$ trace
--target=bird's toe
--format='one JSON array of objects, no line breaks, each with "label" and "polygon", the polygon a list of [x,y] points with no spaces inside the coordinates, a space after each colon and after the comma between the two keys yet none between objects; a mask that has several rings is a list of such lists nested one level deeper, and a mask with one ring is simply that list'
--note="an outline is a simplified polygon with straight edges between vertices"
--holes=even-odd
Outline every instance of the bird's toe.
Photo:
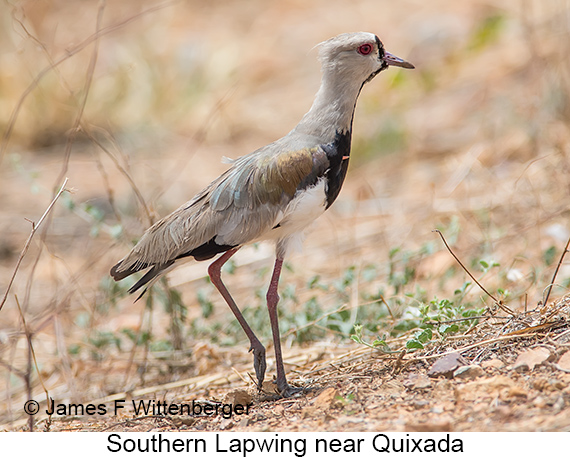
[{"label": "bird's toe", "polygon": [[266,363],[265,348],[261,344],[250,347],[250,351],[253,351],[254,359],[254,367],[258,384],[258,389],[261,390],[263,384],[266,368]]},{"label": "bird's toe", "polygon": [[302,392],[303,388],[291,386],[287,384],[281,388],[278,387],[278,391],[281,396],[285,398],[288,398],[296,395]]}]

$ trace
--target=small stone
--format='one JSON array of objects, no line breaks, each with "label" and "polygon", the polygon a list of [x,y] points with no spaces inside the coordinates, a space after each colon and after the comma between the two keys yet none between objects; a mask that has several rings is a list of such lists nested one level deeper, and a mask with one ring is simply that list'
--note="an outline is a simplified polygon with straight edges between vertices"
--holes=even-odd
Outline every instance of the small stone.
[{"label": "small stone", "polygon": [[550,389],[550,385],[549,380],[543,377],[538,377],[540,378],[533,379],[531,382],[531,386],[535,389],[542,392],[542,391]]},{"label": "small stone", "polygon": [[507,395],[509,397],[515,397],[524,398],[526,399],[528,395],[527,391],[526,391],[519,387],[515,386],[513,386],[508,390]]},{"label": "small stone", "polygon": [[565,401],[562,395],[559,395],[553,405],[553,414],[557,414],[565,408]]},{"label": "small stone", "polygon": [[277,387],[275,382],[271,380],[265,380],[262,385],[262,391],[268,394],[273,394],[277,393]]},{"label": "small stone", "polygon": [[498,359],[494,359],[486,360],[481,363],[482,368],[487,369],[487,368],[498,369],[504,367],[504,363]]},{"label": "small stone", "polygon": [[551,358],[552,356],[551,352],[547,348],[541,347],[537,347],[537,348],[522,352],[519,355],[512,368],[516,371],[524,371],[528,370],[532,371],[534,367],[543,363]]},{"label": "small stone", "polygon": [[230,419],[222,419],[220,425],[220,429],[224,430],[228,430],[232,428],[234,426],[234,422]]},{"label": "small stone", "polygon": [[459,379],[471,380],[484,375],[483,369],[478,365],[466,365],[468,366],[463,366],[454,371],[453,377]]},{"label": "small stone", "polygon": [[323,410],[329,409],[331,405],[335,398],[337,393],[336,389],[332,387],[328,387],[319,394],[315,399],[313,405],[315,408]]},{"label": "small stone", "polygon": [[237,389],[230,392],[224,397],[224,403],[234,405],[232,406],[240,405],[245,406],[252,403],[252,396],[246,391],[242,389]]},{"label": "small stone", "polygon": [[524,372],[529,371],[529,366],[525,363],[519,363],[509,367],[509,369],[511,369],[519,373],[523,373]]},{"label": "small stone", "polygon": [[325,418],[324,416],[323,420],[325,423],[333,421],[337,419],[329,414],[325,414]]},{"label": "small stone", "polygon": [[570,372],[570,351],[567,352],[561,356],[556,366],[559,370],[567,372]]},{"label": "small stone", "polygon": [[172,416],[172,421],[176,427],[186,426],[186,427],[194,425],[197,421],[197,419],[193,417],[180,417],[174,416],[173,418]]},{"label": "small stone", "polygon": [[249,419],[248,417],[244,417],[239,421],[238,426],[240,427],[244,427],[244,428],[248,426],[249,424]]},{"label": "small stone", "polygon": [[303,421],[305,419],[310,419],[318,416],[319,417],[322,415],[323,411],[318,409],[314,406],[307,406],[302,409],[301,419],[302,417]]},{"label": "small stone", "polygon": [[427,374],[431,377],[437,377],[441,376],[449,378],[452,378],[455,370],[459,367],[467,363],[459,353],[450,353],[443,356],[434,363],[430,368]]},{"label": "small stone", "polygon": [[533,401],[533,405],[538,408],[542,409],[546,407],[547,406],[547,402],[545,398],[542,396],[537,396]]},{"label": "small stone", "polygon": [[418,410],[426,407],[430,405],[429,401],[424,400],[421,400],[413,402],[412,401],[411,405],[414,409],[418,409]]},{"label": "small stone", "polygon": [[405,387],[410,389],[417,390],[427,389],[427,388],[431,387],[431,380],[427,376],[423,374],[411,373],[408,377],[403,383]]}]

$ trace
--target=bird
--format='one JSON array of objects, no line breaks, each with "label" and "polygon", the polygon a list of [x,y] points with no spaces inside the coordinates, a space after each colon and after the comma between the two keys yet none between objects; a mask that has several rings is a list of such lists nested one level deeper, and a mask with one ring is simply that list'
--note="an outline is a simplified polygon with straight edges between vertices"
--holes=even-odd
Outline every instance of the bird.
[{"label": "bird", "polygon": [[317,45],[321,71],[321,83],[310,109],[293,129],[283,137],[246,155],[230,161],[229,168],[186,203],[148,228],[130,252],[110,269],[110,273],[116,282],[145,269],[145,273],[128,291],[132,293],[144,288],[139,298],[162,276],[187,260],[206,261],[218,256],[208,267],[209,277],[235,316],[249,340],[258,387],[261,392],[266,370],[266,350],[245,319],[221,278],[221,268],[242,246],[261,241],[275,242],[275,261],[266,296],[274,347],[276,371],[276,392],[284,397],[293,396],[299,389],[288,384],[284,368],[278,323],[277,306],[279,301],[278,286],[284,258],[303,242],[305,229],[331,206],[338,196],[346,176],[350,157],[353,119],[357,100],[363,86],[390,66],[413,69],[412,64],[386,51],[378,36],[370,32],[341,33]]}]

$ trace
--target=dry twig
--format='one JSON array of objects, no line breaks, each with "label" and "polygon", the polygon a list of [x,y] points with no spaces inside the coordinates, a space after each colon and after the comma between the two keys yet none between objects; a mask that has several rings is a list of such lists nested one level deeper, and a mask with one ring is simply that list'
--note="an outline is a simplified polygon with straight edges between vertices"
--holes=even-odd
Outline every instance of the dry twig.
[{"label": "dry twig", "polygon": [[547,286],[548,291],[544,300],[543,299],[543,304],[546,305],[548,301],[552,288],[554,284],[561,265],[565,256],[569,251],[570,243],[570,238],[569,238],[563,251],[560,258],[556,268],[552,279],[548,287]]},{"label": "dry twig", "polygon": [[463,264],[461,261],[452,250],[445,239],[441,231],[435,228],[434,232],[438,233],[442,240],[444,244],[450,253],[463,269],[478,286],[499,306],[500,301],[498,300],[482,286],[479,282]]},{"label": "dry twig", "polygon": [[46,210],[37,223],[30,221],[32,225],[32,229],[30,234],[21,252],[7,287],[3,298],[0,304],[0,311],[5,303],[13,283],[22,261],[28,250],[32,240],[35,234],[42,223],[50,213],[56,202],[64,191],[66,191],[66,185],[68,181],[66,177],[61,187],[49,205]]}]

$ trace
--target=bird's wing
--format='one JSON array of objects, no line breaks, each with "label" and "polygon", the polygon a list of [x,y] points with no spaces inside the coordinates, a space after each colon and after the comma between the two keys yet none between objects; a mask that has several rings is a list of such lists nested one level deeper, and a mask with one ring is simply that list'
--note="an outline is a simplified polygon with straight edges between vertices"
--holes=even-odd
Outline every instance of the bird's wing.
[{"label": "bird's wing", "polygon": [[271,148],[258,154],[252,154],[240,158],[236,160],[232,169],[228,170],[227,176],[222,175],[222,179],[216,183],[210,195],[210,205],[214,211],[222,212],[232,207],[248,210],[264,204],[280,205],[285,201],[292,199],[296,192],[324,173],[328,160],[323,150],[320,146],[309,148],[302,148],[291,151],[283,151],[273,152]]},{"label": "bird's wing", "polygon": [[328,165],[328,160],[324,150],[319,146],[288,151],[281,149],[276,152],[270,149],[260,154],[254,154],[238,159],[226,179],[217,184],[210,194],[209,203],[211,211],[223,218],[223,222],[216,231],[216,239],[218,243],[234,246],[243,244],[258,238],[275,227],[287,205],[295,196],[298,191],[315,184],[320,177],[324,175]]},{"label": "bird's wing", "polygon": [[112,269],[112,276],[119,279],[153,265],[169,265],[177,259],[193,255],[199,260],[204,260],[229,249],[255,240],[274,227],[280,215],[298,191],[315,184],[325,173],[329,165],[329,159],[321,146],[299,148],[289,152],[276,142],[251,154],[238,158],[229,169],[188,202],[149,228],[129,254]]}]

